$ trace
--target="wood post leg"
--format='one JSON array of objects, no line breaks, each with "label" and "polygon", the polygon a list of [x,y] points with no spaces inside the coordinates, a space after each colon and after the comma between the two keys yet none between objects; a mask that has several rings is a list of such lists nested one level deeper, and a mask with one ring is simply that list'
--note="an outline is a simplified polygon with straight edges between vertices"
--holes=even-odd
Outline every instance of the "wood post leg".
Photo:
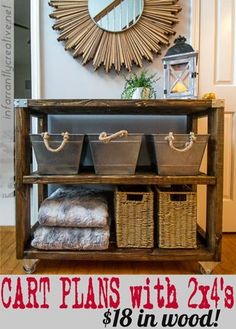
[{"label": "wood post leg", "polygon": [[23,269],[26,274],[30,274],[34,273],[36,269],[39,262],[39,259],[24,259],[23,262]]},{"label": "wood post leg", "polygon": [[215,268],[220,262],[199,262],[199,265],[201,274],[211,274]]}]

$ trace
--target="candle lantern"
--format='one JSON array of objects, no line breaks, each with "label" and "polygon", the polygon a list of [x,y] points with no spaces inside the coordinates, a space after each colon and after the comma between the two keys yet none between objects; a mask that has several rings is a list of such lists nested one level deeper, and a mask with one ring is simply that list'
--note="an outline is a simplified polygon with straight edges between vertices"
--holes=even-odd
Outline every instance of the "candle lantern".
[{"label": "candle lantern", "polygon": [[196,79],[197,75],[196,70],[198,54],[192,47],[192,46],[186,43],[186,38],[179,36],[175,41],[175,45],[168,50],[164,58],[162,59],[164,67],[164,98],[171,99],[171,98],[176,99],[183,98],[188,99],[192,99],[197,98],[196,93]]}]

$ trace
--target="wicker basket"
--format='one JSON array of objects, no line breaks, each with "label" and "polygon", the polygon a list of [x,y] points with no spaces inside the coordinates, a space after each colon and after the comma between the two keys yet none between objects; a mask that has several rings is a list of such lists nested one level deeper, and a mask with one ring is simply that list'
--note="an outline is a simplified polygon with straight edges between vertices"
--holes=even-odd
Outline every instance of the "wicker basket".
[{"label": "wicker basket", "polygon": [[178,186],[177,192],[170,188],[156,188],[157,207],[158,219],[158,244],[160,248],[197,248],[197,194],[188,187]]},{"label": "wicker basket", "polygon": [[154,245],[154,231],[153,208],[153,192],[150,187],[136,187],[132,186],[132,189],[128,188],[129,187],[124,188],[120,187],[116,189],[115,196],[115,205],[116,227],[116,234],[117,246],[120,248],[152,248]]}]

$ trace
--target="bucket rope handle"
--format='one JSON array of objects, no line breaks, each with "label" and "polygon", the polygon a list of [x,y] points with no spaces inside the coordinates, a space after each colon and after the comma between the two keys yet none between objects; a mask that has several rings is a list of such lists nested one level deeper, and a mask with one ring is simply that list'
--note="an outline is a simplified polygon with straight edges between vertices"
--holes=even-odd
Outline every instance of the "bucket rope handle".
[{"label": "bucket rope handle", "polygon": [[196,140],[196,136],[195,136],[194,132],[190,132],[189,137],[189,142],[186,142],[185,147],[182,149],[175,147],[173,141],[174,143],[175,138],[174,137],[173,132],[169,132],[169,135],[165,137],[165,140],[167,140],[170,148],[178,152],[186,152],[192,148],[193,144]]},{"label": "bucket rope handle", "polygon": [[99,140],[105,143],[109,143],[110,141],[119,137],[127,137],[128,135],[128,131],[126,130],[122,130],[117,132],[113,134],[112,133],[109,137],[106,132],[104,132],[100,133],[99,138]]},{"label": "bucket rope handle", "polygon": [[60,152],[65,146],[69,139],[69,133],[67,132],[60,134],[63,136],[63,140],[61,144],[58,148],[52,149],[54,148],[50,147],[49,142],[50,136],[48,132],[44,132],[40,135],[43,137],[44,144],[47,150],[51,152],[56,153]]}]

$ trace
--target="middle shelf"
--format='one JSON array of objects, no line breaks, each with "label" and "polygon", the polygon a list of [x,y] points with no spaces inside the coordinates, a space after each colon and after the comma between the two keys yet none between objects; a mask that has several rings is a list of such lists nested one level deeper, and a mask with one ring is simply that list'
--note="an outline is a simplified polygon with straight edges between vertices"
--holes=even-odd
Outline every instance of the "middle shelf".
[{"label": "middle shelf", "polygon": [[127,184],[138,184],[142,185],[149,184],[149,185],[156,184],[162,185],[169,184],[175,184],[208,185],[216,185],[216,177],[202,174],[195,176],[162,176],[156,175],[152,173],[145,173],[137,173],[134,175],[97,175],[93,173],[81,173],[77,175],[40,175],[36,173],[29,175],[23,175],[23,183],[26,184]]}]

